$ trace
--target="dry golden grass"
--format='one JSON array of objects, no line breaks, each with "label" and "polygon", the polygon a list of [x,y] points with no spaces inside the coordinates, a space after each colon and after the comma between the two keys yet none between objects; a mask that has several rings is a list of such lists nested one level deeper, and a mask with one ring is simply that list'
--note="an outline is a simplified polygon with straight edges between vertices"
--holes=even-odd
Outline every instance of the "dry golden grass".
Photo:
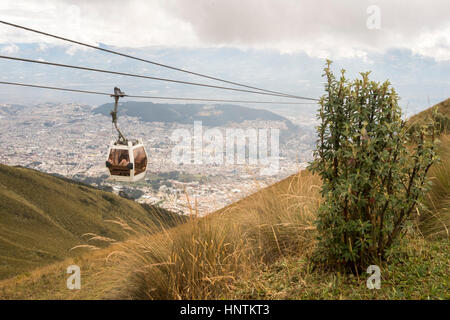
[{"label": "dry golden grass", "polygon": [[110,297],[130,299],[210,299],[233,298],[237,281],[250,277],[255,270],[285,255],[297,254],[306,255],[311,252],[314,245],[315,229],[313,225],[315,214],[320,203],[320,180],[306,171],[302,172],[257,193],[204,218],[193,217],[187,223],[154,235],[146,236],[147,229],[138,225],[130,226],[122,222],[124,228],[129,230],[136,229],[136,235],[133,239],[113,245],[114,249],[108,257],[109,267],[104,272],[114,289]]},{"label": "dry golden grass", "polygon": [[[307,171],[301,172],[203,218],[199,218],[194,214],[188,222],[169,229],[163,229],[163,221],[152,226],[118,220],[114,221],[131,234],[127,241],[117,242],[91,234],[94,239],[114,242],[108,248],[97,250],[80,258],[68,260],[33,272],[26,276],[0,282],[0,299],[106,299],[110,298],[127,299],[200,299],[285,298],[323,298],[320,292],[327,286],[328,280],[322,283],[321,273],[310,269],[310,257],[316,243],[314,223],[320,202],[320,179]],[[445,232],[442,223],[449,206],[445,202],[449,179],[442,175],[448,173],[448,157],[442,153],[443,161],[430,172],[434,179],[441,177],[442,182],[436,183],[428,196],[440,209],[429,214],[421,212],[420,228],[425,236],[434,237]],[[82,272],[82,290],[76,291],[67,290],[65,282],[68,277],[64,270],[72,263],[80,265]],[[303,295],[296,295],[289,291],[291,285],[298,289],[308,284],[311,288]],[[430,296],[437,296],[442,291],[438,285],[437,293],[430,289]],[[333,289],[326,298],[334,297],[338,289]],[[443,277],[440,273],[435,282]]]},{"label": "dry golden grass", "polygon": [[450,135],[440,135],[441,144],[440,149],[440,162],[432,166],[429,173],[430,180],[432,181],[432,185],[431,189],[427,194],[425,200],[426,208],[420,212],[419,221],[420,230],[426,238],[446,238],[450,237]]},{"label": "dry golden grass", "polygon": [[440,121],[441,129],[440,127],[441,132],[446,134],[450,131],[449,125],[450,125],[449,121],[450,117],[450,98],[447,99],[421,112],[410,117],[407,122],[407,127],[412,130],[414,126],[419,126],[424,124],[433,118],[433,109],[436,107],[439,113],[441,114]]},{"label": "dry golden grass", "polygon": [[[106,267],[105,258],[111,251],[111,247],[103,249],[87,252],[76,257],[67,259],[47,266],[45,266],[9,279],[4,280],[0,280],[0,300],[9,299],[51,300],[55,299],[100,299],[108,295],[107,291],[110,289],[110,285],[105,281],[98,277],[98,271]],[[74,264],[80,266],[81,270],[81,278],[82,290],[71,290],[67,289],[66,281],[69,275],[66,273],[67,267]]]},{"label": "dry golden grass", "polygon": [[[314,222],[321,200],[320,193],[320,179],[307,171],[302,172],[260,191],[215,213],[203,218],[192,217],[188,223],[152,236],[144,236],[145,232],[139,231],[134,239],[117,244],[116,250],[109,257],[111,268],[107,270],[114,289],[110,297],[130,299],[227,299],[242,298],[242,283],[251,283],[253,275],[280,261],[293,258],[308,261],[316,243]],[[430,174],[434,182],[433,188],[428,196],[429,201],[439,206],[427,213],[422,212],[422,220],[419,225],[423,234],[427,237],[434,237],[448,231],[448,180],[449,167],[448,147],[442,149],[442,162],[434,166]],[[448,146],[449,140],[444,140],[442,146]]]}]

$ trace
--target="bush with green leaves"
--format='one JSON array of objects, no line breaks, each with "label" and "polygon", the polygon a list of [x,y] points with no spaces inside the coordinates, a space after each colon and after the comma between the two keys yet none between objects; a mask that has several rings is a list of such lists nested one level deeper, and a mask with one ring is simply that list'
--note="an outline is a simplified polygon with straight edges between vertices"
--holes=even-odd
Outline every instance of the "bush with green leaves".
[{"label": "bush with green leaves", "polygon": [[319,238],[316,259],[325,266],[345,271],[358,272],[385,259],[387,250],[392,247],[404,231],[405,224],[418,207],[425,191],[430,183],[427,178],[427,171],[438,157],[436,151],[435,126],[432,122],[411,133],[406,130],[398,102],[398,96],[388,81],[381,83],[369,81],[369,72],[361,74],[362,78],[351,81],[347,80],[343,69],[339,78],[335,77],[330,68],[331,62],[327,61],[324,75],[327,81],[325,85],[325,94],[320,100],[318,140],[310,170],[320,175],[323,183],[321,192],[324,200],[319,210],[317,225]]}]

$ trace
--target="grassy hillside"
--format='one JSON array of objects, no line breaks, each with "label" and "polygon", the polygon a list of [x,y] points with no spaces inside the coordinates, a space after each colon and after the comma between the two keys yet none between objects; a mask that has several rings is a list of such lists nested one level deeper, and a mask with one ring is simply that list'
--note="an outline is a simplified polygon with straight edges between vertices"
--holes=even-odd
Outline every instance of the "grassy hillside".
[{"label": "grassy hillside", "polygon": [[436,119],[440,125],[440,155],[441,161],[430,169],[429,175],[433,184],[430,191],[426,196],[425,203],[426,207],[422,211],[419,217],[421,231],[425,237],[438,238],[445,238],[449,237],[450,223],[450,98],[449,98],[411,117],[408,121],[408,126],[413,130],[433,118],[433,109],[437,108],[439,114]]},{"label": "grassy hillside", "polygon": [[0,165],[0,279],[12,276],[79,254],[83,250],[69,251],[73,247],[82,244],[87,244],[87,238],[82,235],[86,233],[94,233],[101,236],[123,241],[126,235],[118,225],[104,221],[119,218],[127,220],[132,219],[139,221],[144,224],[152,224],[156,216],[170,213],[163,210],[143,206],[110,193],[104,192],[91,187],[29,169],[12,167]]},{"label": "grassy hillside", "polygon": [[[205,219],[195,220],[164,235],[140,238],[137,243],[123,243],[118,250],[122,253],[112,263],[110,282],[120,279],[114,286],[117,291],[114,297],[138,299],[219,299],[272,298],[294,299],[315,298],[367,299],[450,298],[448,282],[450,271],[448,266],[450,247],[447,218],[449,187],[449,168],[446,153],[450,142],[442,135],[441,155],[444,161],[433,166],[430,176],[434,183],[428,196],[439,211],[429,207],[419,210],[419,219],[414,221],[406,238],[388,256],[388,262],[381,266],[383,274],[383,291],[369,291],[365,285],[366,276],[346,276],[315,269],[310,259],[316,244],[315,215],[321,201],[319,192],[321,183],[318,177],[304,171],[258,192],[211,215]],[[146,265],[155,266],[142,272]]]},{"label": "grassy hillside", "polygon": [[[381,266],[382,286],[380,290],[368,290],[366,286],[367,274],[347,275],[319,269],[310,262],[316,245],[315,219],[317,210],[322,200],[319,192],[321,184],[320,178],[304,170],[204,218],[194,217],[184,224],[158,233],[150,233],[137,224],[123,225],[126,229],[139,229],[133,237],[86,255],[36,270],[30,273],[0,282],[0,298],[67,299],[118,298],[137,299],[351,299],[450,299],[449,237],[450,169],[448,153],[450,149],[450,139],[443,133],[441,149],[442,162],[434,165],[429,174],[434,183],[427,197],[426,207],[418,210],[417,219],[413,221],[405,238],[387,256],[388,261]],[[82,289],[78,291],[67,290],[65,284],[65,268],[72,262],[78,263],[83,271]]]},{"label": "grassy hillside", "polygon": [[[160,233],[151,235],[142,230],[129,241],[120,242],[103,249],[58,263],[0,282],[0,299],[87,299],[110,298],[131,298],[140,299],[149,297],[147,289],[152,288],[152,296],[165,299],[182,298],[213,298],[234,296],[233,290],[235,281],[249,278],[261,264],[270,264],[285,255],[303,253],[314,247],[314,214],[320,201],[318,193],[320,181],[309,173],[303,171],[204,218],[193,218],[186,223]],[[80,266],[83,274],[81,291],[67,291],[65,268],[74,262]]]},{"label": "grassy hillside", "polygon": [[[149,236],[145,235],[95,251],[75,259],[71,259],[36,270],[25,276],[21,276],[0,282],[0,299],[96,299],[123,298],[142,299],[151,298],[174,299],[198,298],[231,299],[450,299],[449,281],[450,277],[449,261],[450,239],[428,240],[415,233],[404,239],[396,253],[389,256],[389,263],[382,267],[382,290],[367,290],[366,285],[366,275],[348,276],[314,269],[310,259],[315,246],[314,213],[320,202],[319,192],[320,179],[304,171],[260,191],[205,218],[191,220],[187,223],[165,232]],[[82,290],[67,290],[65,269],[75,262],[82,270]]]},{"label": "grassy hillside", "polygon": [[433,108],[437,107],[437,109],[440,114],[436,120],[438,120],[440,124],[441,128],[440,129],[444,134],[448,134],[450,129],[450,98],[449,98],[411,117],[408,121],[408,125],[413,128],[417,126],[425,123],[433,117]]}]

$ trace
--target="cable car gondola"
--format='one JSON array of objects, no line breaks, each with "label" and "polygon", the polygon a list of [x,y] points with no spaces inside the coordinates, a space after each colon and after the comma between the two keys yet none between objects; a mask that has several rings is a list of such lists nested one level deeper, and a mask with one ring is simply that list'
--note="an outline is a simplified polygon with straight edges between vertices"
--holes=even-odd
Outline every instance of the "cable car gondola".
[{"label": "cable car gondola", "polygon": [[117,181],[128,182],[135,182],[145,178],[146,173],[148,157],[144,146],[141,139],[133,140],[127,140],[120,131],[117,124],[117,111],[119,98],[126,96],[119,88],[115,87],[114,90],[114,95],[110,95],[115,98],[115,106],[113,111],[111,111],[112,120],[118,133],[118,139],[115,141],[111,141],[108,152],[108,158],[106,161],[106,167],[109,169],[110,179]]}]

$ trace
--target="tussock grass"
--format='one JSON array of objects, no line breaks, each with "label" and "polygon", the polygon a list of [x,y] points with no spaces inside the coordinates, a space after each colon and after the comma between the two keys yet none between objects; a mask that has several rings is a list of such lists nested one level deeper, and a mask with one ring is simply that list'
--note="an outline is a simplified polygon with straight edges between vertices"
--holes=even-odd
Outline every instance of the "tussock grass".
[{"label": "tussock grass", "polygon": [[[312,268],[309,257],[316,243],[314,221],[320,202],[320,179],[305,171],[273,185],[204,218],[192,217],[186,222],[159,210],[134,203],[86,186],[81,186],[28,169],[0,166],[0,227],[11,232],[1,234],[5,242],[0,241],[0,256],[9,263],[0,264],[0,280],[6,273],[1,270],[7,265],[7,276],[21,274],[0,282],[0,299],[93,299],[116,298],[141,299],[252,299],[257,298],[284,299],[361,299],[450,298],[448,278],[450,214],[450,135],[441,134],[441,163],[433,165],[429,173],[434,185],[426,197],[426,208],[419,211],[419,228],[424,237],[407,238],[402,243],[398,255],[393,255],[383,271],[383,290],[369,292],[365,286],[365,280]],[[66,288],[66,269],[69,264],[79,264],[82,270],[82,291],[71,291]],[[96,246],[98,242],[113,243],[108,247],[78,256],[72,248],[78,243],[80,248],[98,248],[87,244],[85,237],[90,237]],[[122,220],[115,220],[116,225],[104,224],[105,220],[121,217],[135,221],[129,224]],[[41,254],[51,250],[53,256],[58,256],[59,262],[47,265],[53,261]],[[450,98],[442,104],[441,114],[449,115]],[[60,235],[58,225],[76,235],[67,240],[69,232]],[[35,263],[47,266],[36,269],[28,264]],[[29,251],[43,256],[33,260]],[[424,111],[419,118],[428,114]],[[128,239],[122,231],[128,232]]]},{"label": "tussock grass", "polygon": [[210,299],[233,298],[236,291],[235,283],[251,276],[254,271],[282,257],[293,254],[308,255],[314,247],[315,229],[313,225],[315,214],[320,203],[319,187],[320,183],[319,179],[306,171],[302,172],[204,218],[193,217],[185,224],[148,236],[148,227],[123,225],[125,229],[132,230],[136,235],[133,239],[116,244],[115,250],[107,257],[111,267],[107,271],[114,288],[112,297],[134,299]]},{"label": "tussock grass", "polygon": [[420,212],[419,221],[420,230],[425,237],[430,238],[446,238],[450,237],[450,135],[441,135],[440,157],[441,159],[440,163],[433,165],[429,172],[429,176],[432,182],[431,190],[427,194],[425,200],[426,208]]},{"label": "tussock grass", "polygon": [[[256,293],[264,289],[252,286],[257,274],[265,275],[278,272],[277,267],[283,268],[285,262],[299,261],[302,270],[314,278],[313,283],[320,283],[320,270],[312,270],[310,258],[316,243],[316,234],[314,223],[321,200],[320,193],[320,179],[307,171],[301,171],[300,173],[262,190],[211,215],[201,218],[193,215],[188,222],[162,232],[148,236],[150,230],[138,226],[122,225],[135,234],[133,240],[117,243],[115,249],[108,257],[109,264],[107,281],[113,283],[110,297],[124,299],[234,299],[264,297]],[[425,238],[448,237],[449,219],[448,213],[449,195],[449,145],[448,136],[441,136],[442,142],[441,152],[442,162],[434,166],[430,173],[434,183],[431,191],[427,196],[426,208],[433,208],[421,211],[419,227]],[[289,266],[285,271],[290,282],[297,281],[300,286],[306,281]],[[414,243],[421,243],[421,248],[428,248],[428,243],[418,237],[409,242]],[[295,297],[290,294],[283,295],[283,291],[275,292],[274,298]],[[311,293],[301,298],[321,297]],[[396,295],[394,287],[392,297],[403,298]],[[391,270],[397,270],[396,264]]]}]

